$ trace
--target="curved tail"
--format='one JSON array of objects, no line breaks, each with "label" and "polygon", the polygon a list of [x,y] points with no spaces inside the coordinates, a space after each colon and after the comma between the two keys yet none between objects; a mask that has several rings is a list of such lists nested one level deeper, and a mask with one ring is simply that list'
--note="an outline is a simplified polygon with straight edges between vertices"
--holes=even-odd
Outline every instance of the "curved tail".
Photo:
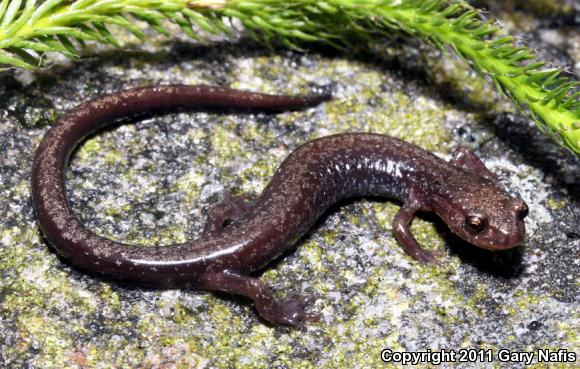
[{"label": "curved tail", "polygon": [[[86,229],[74,214],[67,201],[64,181],[67,162],[72,151],[87,135],[124,117],[140,113],[177,108],[219,108],[239,110],[248,110],[279,111],[309,107],[329,99],[331,95],[295,96],[272,95],[206,86],[169,85],[165,86],[137,88],[106,95],[81,105],[61,118],[58,123],[47,132],[36,152],[32,172],[32,199],[40,225],[46,237],[59,254],[69,259],[73,263],[86,269],[119,276],[125,276],[138,273],[139,268],[146,268],[131,262],[127,255],[144,249],[137,247],[132,247],[100,237]],[[152,257],[162,259],[183,255],[183,248],[191,248],[194,243],[162,247],[148,252],[164,254]],[[173,264],[167,269],[175,273]]]}]

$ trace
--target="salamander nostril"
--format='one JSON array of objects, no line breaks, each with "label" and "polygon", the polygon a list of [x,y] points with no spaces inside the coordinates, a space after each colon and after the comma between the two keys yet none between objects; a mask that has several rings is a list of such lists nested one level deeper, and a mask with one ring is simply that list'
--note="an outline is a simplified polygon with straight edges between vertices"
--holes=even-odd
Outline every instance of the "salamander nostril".
[{"label": "salamander nostril", "polygon": [[522,201],[521,202],[521,203],[517,210],[519,218],[522,219],[523,219],[528,215],[529,211],[529,209],[526,203]]},{"label": "salamander nostril", "polygon": [[512,200],[512,205],[511,205],[513,210],[517,215],[519,219],[523,219],[528,215],[529,211],[529,209],[526,203],[521,199],[514,199],[516,200]]}]

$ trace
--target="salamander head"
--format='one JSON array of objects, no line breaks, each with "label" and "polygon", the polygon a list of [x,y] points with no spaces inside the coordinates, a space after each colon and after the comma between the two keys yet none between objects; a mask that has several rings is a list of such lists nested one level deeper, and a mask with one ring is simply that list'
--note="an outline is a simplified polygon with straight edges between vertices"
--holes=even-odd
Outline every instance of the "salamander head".
[{"label": "salamander head", "polygon": [[454,233],[468,242],[481,248],[492,250],[502,250],[515,247],[522,242],[525,236],[525,226],[524,219],[528,213],[528,206],[522,199],[511,196],[497,185],[488,180],[481,178],[473,179],[473,181],[458,183],[445,189],[432,197],[432,208],[447,224]]}]

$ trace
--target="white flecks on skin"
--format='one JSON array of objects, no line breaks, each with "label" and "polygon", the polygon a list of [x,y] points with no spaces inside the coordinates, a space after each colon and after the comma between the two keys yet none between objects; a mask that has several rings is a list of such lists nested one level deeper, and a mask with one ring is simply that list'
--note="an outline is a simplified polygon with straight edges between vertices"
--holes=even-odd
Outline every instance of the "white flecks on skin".
[{"label": "white flecks on skin", "polygon": [[[155,281],[155,275],[177,267],[180,275],[187,271],[198,274],[208,270],[222,271],[230,265],[239,265],[248,270],[254,270],[278,256],[291,246],[291,242],[299,238],[324,210],[334,202],[353,195],[394,195],[399,198],[412,186],[420,187],[426,192],[430,191],[428,181],[439,175],[437,170],[453,171],[453,167],[414,146],[389,137],[369,134],[344,134],[315,140],[303,146],[287,159],[265,190],[266,196],[262,196],[243,222],[228,227],[217,237],[159,248],[130,247],[110,240],[99,240],[93,247],[94,256],[103,256],[102,262],[113,265],[120,261],[136,268],[134,272],[118,271],[119,276],[134,278]],[[56,167],[57,162],[42,161],[51,180],[40,183],[56,190],[57,204],[44,203],[54,210],[60,234],[48,239],[61,238],[68,246],[82,244],[84,236],[89,241],[97,238],[76,221],[66,202],[65,194],[60,183],[64,168]],[[105,111],[110,109],[122,116],[124,107],[132,106],[131,110],[143,103],[140,99],[152,101],[152,89],[140,89],[109,96],[78,109],[90,117],[92,109]],[[189,88],[209,101],[224,97],[234,102],[257,103],[293,104],[290,99],[211,88],[198,87]],[[64,135],[78,135],[77,141],[84,137],[83,127],[90,129],[110,123],[70,118],[65,125],[57,128]],[[178,93],[180,88],[187,94],[187,87],[161,87],[153,90],[165,97]],[[55,150],[51,156],[64,155],[68,148],[57,148],[63,136],[48,137]],[[142,214],[142,224],[155,222],[151,214]],[[465,191],[462,181],[458,180],[452,191]],[[329,178],[320,180],[319,173],[326,173]],[[81,264],[90,265],[90,254]],[[418,172],[410,177],[408,167]],[[458,178],[463,174],[456,170],[453,175]],[[75,253],[64,250],[65,255]],[[152,193],[156,190],[151,187],[148,192]],[[454,181],[446,184],[452,186]]]}]

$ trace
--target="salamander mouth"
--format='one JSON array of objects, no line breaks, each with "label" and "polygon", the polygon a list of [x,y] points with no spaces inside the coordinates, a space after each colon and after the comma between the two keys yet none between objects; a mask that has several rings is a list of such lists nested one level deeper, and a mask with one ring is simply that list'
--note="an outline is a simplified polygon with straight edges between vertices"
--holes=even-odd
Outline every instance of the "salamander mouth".
[{"label": "salamander mouth", "polygon": [[511,249],[516,247],[522,244],[525,237],[525,233],[519,232],[512,234],[506,234],[498,232],[494,232],[493,236],[485,239],[480,239],[474,238],[473,240],[465,239],[469,242],[476,246],[487,250],[494,251],[498,251]]},{"label": "salamander mouth", "polygon": [[479,248],[491,251],[499,251],[511,249],[517,247],[522,244],[525,238],[525,227],[523,223],[517,226],[517,229],[512,232],[506,232],[495,229],[487,229],[478,234],[474,234],[471,230],[467,229],[461,224],[449,224],[449,230],[457,236],[467,242]]}]

